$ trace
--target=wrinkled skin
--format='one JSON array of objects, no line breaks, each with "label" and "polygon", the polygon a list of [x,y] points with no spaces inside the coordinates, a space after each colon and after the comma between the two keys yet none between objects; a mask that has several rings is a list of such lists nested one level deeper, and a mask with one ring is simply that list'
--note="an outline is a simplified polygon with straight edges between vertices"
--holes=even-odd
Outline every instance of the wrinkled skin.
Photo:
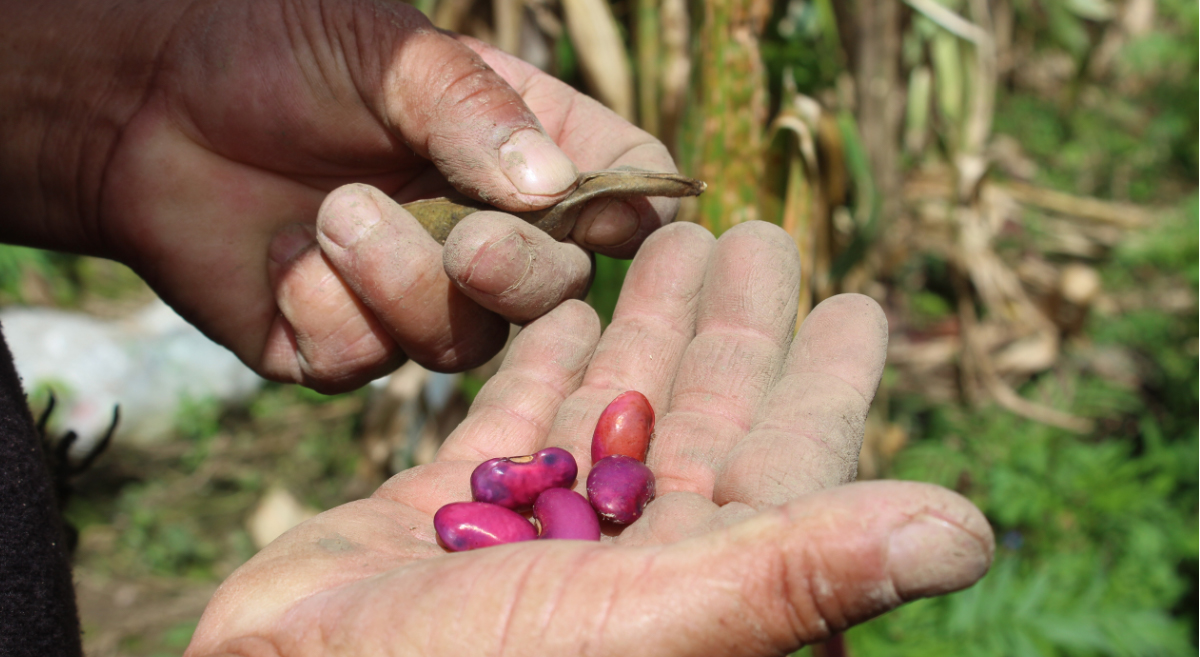
[{"label": "wrinkled skin", "polygon": [[[327,511],[282,536],[232,575],[216,592],[185,655],[544,655],[635,656],[783,654],[916,598],[946,593],[974,583],[990,565],[994,537],[979,511],[956,493],[930,485],[892,480],[853,484],[866,414],[883,369],[887,321],[873,300],[853,295],[835,297],[815,308],[793,340],[800,268],[792,239],[774,226],[748,222],[729,231],[718,241],[694,224],[674,224],[651,235],[632,265],[612,323],[601,336],[597,316],[583,303],[567,302],[523,329],[513,344],[499,373],[481,390],[468,416],[441,449],[435,463],[398,474],[369,498]],[[449,555],[435,543],[430,516],[443,504],[469,499],[468,475],[483,460],[559,445],[586,465],[595,420],[617,390],[642,390],[660,413],[649,464],[658,478],[658,495],[639,521],[601,542],[533,541]]]}]

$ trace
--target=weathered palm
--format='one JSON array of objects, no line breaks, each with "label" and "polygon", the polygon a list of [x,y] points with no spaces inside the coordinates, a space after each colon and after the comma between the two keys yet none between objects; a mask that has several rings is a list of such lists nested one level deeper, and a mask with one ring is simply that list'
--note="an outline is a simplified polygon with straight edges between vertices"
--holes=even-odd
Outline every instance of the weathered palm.
[{"label": "weathered palm", "polygon": [[[596,315],[582,303],[569,302],[526,327],[513,344],[502,369],[480,392],[468,417],[440,450],[437,462],[399,474],[368,499],[333,509],[287,533],[235,573],[218,592],[195,634],[189,657],[224,652],[249,655],[760,655],[786,652],[912,599],[962,588],[981,576],[991,561],[992,539],[987,523],[971,504],[947,490],[893,481],[846,485],[853,478],[866,413],[880,376],[886,349],[886,323],[877,305],[862,296],[839,296],[816,308],[793,340],[799,269],[794,245],[782,231],[764,224],[739,225],[717,241],[694,224],[669,226],[649,238],[629,272],[613,321],[601,337]],[[648,460],[658,479],[658,496],[638,522],[599,543],[541,540],[449,555],[435,543],[431,515],[444,503],[469,499],[469,474],[482,459],[529,453],[553,444],[573,452],[586,478],[592,426],[608,401],[627,388],[648,395],[660,415]]]}]

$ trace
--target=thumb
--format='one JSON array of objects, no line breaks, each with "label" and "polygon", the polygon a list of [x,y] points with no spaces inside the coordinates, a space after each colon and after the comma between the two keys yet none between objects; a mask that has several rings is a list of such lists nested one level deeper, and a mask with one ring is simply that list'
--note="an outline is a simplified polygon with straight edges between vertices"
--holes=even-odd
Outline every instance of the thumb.
[{"label": "thumb", "polygon": [[667,547],[638,578],[642,600],[613,608],[606,627],[637,627],[636,619],[620,617],[656,608],[659,626],[654,634],[673,644],[657,652],[644,650],[646,637],[610,635],[616,645],[607,654],[628,654],[638,643],[645,654],[695,654],[752,655],[785,653],[817,641],[918,598],[935,596],[966,588],[983,576],[991,563],[994,544],[991,529],[982,514],[966,499],[941,487],[908,482],[870,482],[834,488],[802,498],[715,533]]},{"label": "thumb", "polygon": [[398,28],[380,37],[380,25],[390,24],[373,19],[371,32],[379,42],[379,60],[362,91],[392,131],[420,156],[430,159],[456,189],[510,211],[538,209],[555,203],[575,187],[578,171],[549,135],[518,93],[463,42],[434,28],[423,15],[410,6],[392,2],[373,10],[403,15],[403,21],[392,21]]}]

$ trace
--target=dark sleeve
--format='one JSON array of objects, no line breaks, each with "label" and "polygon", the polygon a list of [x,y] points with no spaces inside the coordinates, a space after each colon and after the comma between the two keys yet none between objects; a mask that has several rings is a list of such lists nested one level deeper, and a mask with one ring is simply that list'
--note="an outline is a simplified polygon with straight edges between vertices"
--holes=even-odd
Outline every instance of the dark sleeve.
[{"label": "dark sleeve", "polygon": [[6,343],[0,333],[0,655],[7,657],[78,657],[82,651],[72,578],[61,519],[56,506],[51,478],[29,410]]}]

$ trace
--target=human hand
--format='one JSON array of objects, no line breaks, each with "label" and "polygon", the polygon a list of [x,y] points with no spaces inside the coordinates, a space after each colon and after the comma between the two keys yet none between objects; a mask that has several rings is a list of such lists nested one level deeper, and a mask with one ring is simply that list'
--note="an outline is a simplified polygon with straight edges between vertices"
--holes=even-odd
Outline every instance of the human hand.
[{"label": "human hand", "polygon": [[[37,9],[10,3],[18,25],[53,25],[25,29],[10,51],[25,53],[17,78],[33,80],[10,98],[44,100],[46,78],[60,83],[50,102],[63,116],[36,130],[0,123],[0,136],[19,136],[2,159],[51,164],[6,176],[10,186],[46,196],[38,207],[6,208],[0,239],[118,258],[132,267],[184,316],[268,378],[302,383],[327,392],[354,388],[395,368],[406,356],[436,370],[462,370],[484,362],[503,346],[510,322],[523,323],[586,291],[592,269],[588,250],[630,258],[647,234],[671,221],[679,204],[672,200],[598,202],[584,211],[568,241],[560,244],[505,213],[482,213],[462,223],[442,249],[396,204],[457,189],[509,212],[550,206],[571,190],[578,172],[621,166],[673,172],[675,167],[662,144],[563,83],[483,43],[437,32],[415,8],[393,0],[165,2],[130,10],[127,2],[61,0]],[[64,151],[25,153],[22,140],[48,144]],[[81,73],[79,85],[57,80],[62,70]],[[63,68],[81,53],[93,55],[87,63]],[[84,106],[77,116],[62,108]]]},{"label": "human hand", "polygon": [[[295,655],[761,655],[786,653],[911,600],[964,588],[982,576],[992,560],[993,538],[987,522],[969,502],[948,490],[920,483],[879,481],[853,484],[867,410],[884,366],[887,323],[875,302],[856,294],[836,297],[815,308],[793,340],[799,281],[798,255],[790,238],[772,225],[752,223],[736,226],[717,241],[693,224],[672,225],[650,236],[630,269],[612,323],[602,334],[595,314],[582,303],[568,302],[527,326],[514,341],[501,370],[484,386],[464,421],[441,448],[435,463],[399,473],[369,498],[327,511],[282,536],[234,573],[219,589],[200,622],[186,655]],[[628,388],[647,394],[659,416],[647,463],[656,473],[658,494],[639,521],[599,542],[531,541],[448,555],[436,542],[431,516],[442,504],[469,499],[469,474],[483,460],[558,446],[572,451],[580,466],[577,490],[587,478],[592,428],[607,402]]]}]

